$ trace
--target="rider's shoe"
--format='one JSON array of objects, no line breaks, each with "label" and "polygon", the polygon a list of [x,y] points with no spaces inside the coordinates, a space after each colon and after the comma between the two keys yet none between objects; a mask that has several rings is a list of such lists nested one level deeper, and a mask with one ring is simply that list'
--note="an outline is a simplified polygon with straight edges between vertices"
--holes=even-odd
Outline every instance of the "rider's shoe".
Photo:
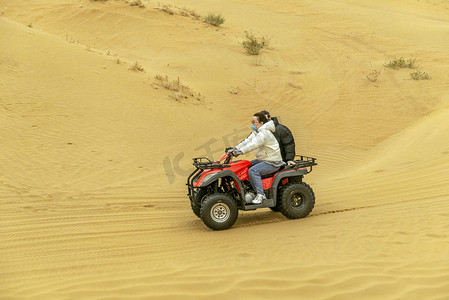
[{"label": "rider's shoe", "polygon": [[263,195],[257,194],[257,195],[252,201],[253,204],[261,204],[263,200],[266,200],[266,197]]}]

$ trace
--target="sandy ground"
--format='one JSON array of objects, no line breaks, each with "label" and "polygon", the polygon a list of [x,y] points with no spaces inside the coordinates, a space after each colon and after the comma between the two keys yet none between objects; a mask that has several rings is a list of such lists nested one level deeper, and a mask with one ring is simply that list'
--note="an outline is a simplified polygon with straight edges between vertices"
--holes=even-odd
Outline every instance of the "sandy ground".
[{"label": "sandy ground", "polygon": [[[342,0],[285,1],[237,0],[142,1],[144,9],[119,1],[57,0],[0,1],[0,299],[449,299],[449,91],[449,2],[436,0],[368,1]],[[297,153],[317,157],[319,165],[304,179],[316,193],[316,206],[308,218],[292,221],[268,209],[241,213],[232,229],[218,233],[210,230],[191,212],[185,185],[187,174],[192,170],[191,157],[206,155],[217,160],[226,146],[232,146],[248,134],[252,113],[266,108],[294,131]],[[419,69],[431,74],[431,80],[412,80],[408,74],[415,70],[385,68],[384,63],[402,57],[415,60]],[[247,55],[241,45],[246,30],[271,42],[258,56]],[[210,12],[222,14],[227,20],[218,28],[181,14],[180,7],[204,16]],[[177,80],[193,92],[187,97],[162,88],[155,76]],[[365,77],[373,70],[380,70],[380,76],[373,83]],[[129,70],[136,61],[144,71]],[[161,11],[166,4],[174,15]]]}]

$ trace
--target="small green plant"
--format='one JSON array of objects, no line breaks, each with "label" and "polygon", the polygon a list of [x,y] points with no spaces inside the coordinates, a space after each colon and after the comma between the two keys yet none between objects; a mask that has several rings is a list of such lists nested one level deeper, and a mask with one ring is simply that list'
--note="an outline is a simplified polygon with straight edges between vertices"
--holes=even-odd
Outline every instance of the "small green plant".
[{"label": "small green plant", "polygon": [[412,72],[410,73],[410,77],[415,80],[427,80],[431,79],[430,75],[426,72],[420,70],[416,70],[418,71]]},{"label": "small green plant", "polygon": [[144,70],[144,68],[140,65],[138,61],[137,61],[128,69],[131,70],[132,70],[136,72],[143,72]]},{"label": "small green plant", "polygon": [[384,64],[385,67],[390,68],[396,69],[403,68],[407,68],[414,69],[416,66],[415,59],[410,59],[406,60],[402,57],[400,58],[396,58]]},{"label": "small green plant", "polygon": [[225,19],[219,14],[218,15],[211,13],[210,13],[204,18],[204,22],[217,27],[224,23]]},{"label": "small green plant", "polygon": [[266,38],[264,37],[258,38],[252,33],[245,31],[245,39],[242,43],[242,45],[248,54],[253,55],[258,55],[260,52],[260,50],[267,46],[268,46],[268,42]]},{"label": "small green plant", "polygon": [[372,82],[376,82],[381,73],[381,69],[377,70],[371,70],[366,76],[367,79]]}]

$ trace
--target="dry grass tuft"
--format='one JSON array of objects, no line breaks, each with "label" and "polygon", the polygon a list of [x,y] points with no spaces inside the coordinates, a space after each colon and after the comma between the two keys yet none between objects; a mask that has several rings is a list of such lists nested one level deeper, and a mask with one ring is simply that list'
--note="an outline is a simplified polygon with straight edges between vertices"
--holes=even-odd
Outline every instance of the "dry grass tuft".
[{"label": "dry grass tuft", "polygon": [[161,8],[159,8],[159,10],[170,15],[174,15],[175,13],[173,9],[172,10],[171,6],[163,5],[163,7]]},{"label": "dry grass tuft", "polygon": [[140,8],[144,8],[146,7],[142,4],[141,0],[128,0],[129,5],[132,6],[136,6]]},{"label": "dry grass tuft", "polygon": [[181,8],[180,11],[180,15],[183,16],[190,17],[196,20],[197,20],[201,19],[201,15],[200,15],[193,10],[185,8]]},{"label": "dry grass tuft", "polygon": [[197,20],[201,19],[201,15],[200,15],[193,10],[185,8],[180,8],[176,6],[170,5],[165,5],[167,4],[162,5],[158,2],[158,6],[156,9],[167,14],[172,15],[178,15],[186,17],[190,17],[196,20]]},{"label": "dry grass tuft", "polygon": [[371,70],[366,76],[367,79],[372,82],[376,82],[381,73],[381,69],[377,70]]},{"label": "dry grass tuft", "polygon": [[155,78],[157,81],[157,85],[162,87],[168,90],[174,92],[169,96],[180,103],[183,99],[187,99],[191,98],[200,101],[204,100],[201,94],[193,92],[188,86],[183,85],[180,81],[179,77],[175,80],[169,80],[168,76],[156,75]]},{"label": "dry grass tuft", "polygon": [[[122,2],[127,3],[131,6],[136,6],[142,8],[146,7],[144,6],[146,5],[142,4],[141,0],[122,0]],[[92,2],[105,2],[109,0],[107,0],[89,0]]]},{"label": "dry grass tuft", "polygon": [[132,70],[136,72],[143,72],[144,70],[144,68],[140,65],[138,61],[137,61],[128,69],[131,70]]}]

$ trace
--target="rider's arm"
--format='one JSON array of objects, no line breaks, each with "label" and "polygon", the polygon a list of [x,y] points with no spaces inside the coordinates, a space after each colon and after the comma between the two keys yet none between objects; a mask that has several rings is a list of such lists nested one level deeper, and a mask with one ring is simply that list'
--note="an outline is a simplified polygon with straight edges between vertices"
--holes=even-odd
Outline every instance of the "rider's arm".
[{"label": "rider's arm", "polygon": [[254,133],[251,133],[250,135],[236,146],[234,147],[237,149],[241,149],[243,147],[249,142],[253,139],[254,135]]},{"label": "rider's arm", "polygon": [[268,134],[272,134],[268,131],[264,130],[262,131],[260,131],[259,134],[256,135],[244,145],[241,148],[237,147],[237,149],[241,150],[244,154],[256,149],[262,146],[266,143],[267,135]]}]

